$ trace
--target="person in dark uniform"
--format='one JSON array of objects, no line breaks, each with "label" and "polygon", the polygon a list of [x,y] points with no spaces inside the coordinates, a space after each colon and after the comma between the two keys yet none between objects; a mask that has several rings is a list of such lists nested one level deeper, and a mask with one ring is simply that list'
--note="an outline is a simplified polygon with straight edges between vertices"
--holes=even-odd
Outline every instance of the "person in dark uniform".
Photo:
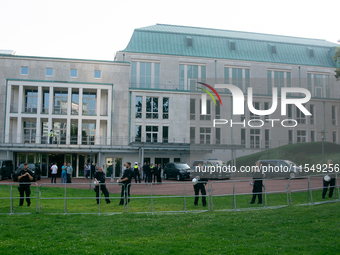
[{"label": "person in dark uniform", "polygon": [[95,170],[95,164],[94,166],[93,162],[91,162],[90,171],[89,175],[90,173],[90,177],[91,179],[94,178]]},{"label": "person in dark uniform", "polygon": [[330,158],[327,162],[327,170],[328,174],[327,174],[330,178],[330,180],[329,181],[325,180],[325,177],[323,180],[323,189],[322,198],[324,199],[326,195],[328,189],[328,185],[330,185],[329,196],[330,199],[332,197],[335,185],[336,176],[335,175],[333,167],[333,162]]},{"label": "person in dark uniform", "polygon": [[253,187],[253,191],[252,189],[253,194],[251,202],[248,203],[250,204],[254,204],[256,199],[256,196],[258,196],[258,204],[262,204],[262,197],[263,175],[261,172],[261,161],[257,161],[256,163],[255,161],[256,167],[256,168],[253,174],[253,181],[252,183]]},{"label": "person in dark uniform", "polygon": [[126,204],[131,201],[130,200],[129,198],[130,196],[130,189],[131,185],[127,185],[131,183],[131,179],[133,178],[133,172],[131,168],[131,163],[129,162],[126,163],[126,168],[124,172],[122,177],[119,178],[119,183],[123,183],[121,193],[121,199],[119,205],[124,205],[124,200],[126,200]]},{"label": "person in dark uniform", "polygon": [[151,181],[148,182],[154,182],[155,173],[155,169],[153,165],[153,163],[151,163],[150,166],[150,175]]},{"label": "person in dark uniform", "polygon": [[151,172],[149,164],[147,163],[148,164],[144,165],[143,170],[144,171],[146,176],[145,179],[145,183],[149,182],[147,183],[149,183],[151,178],[150,176]]},{"label": "person in dark uniform", "polygon": [[19,206],[22,206],[24,201],[24,195],[26,192],[26,198],[27,206],[30,206],[31,202],[29,197],[30,197],[31,192],[30,187],[31,184],[29,183],[34,179],[33,177],[34,175],[32,171],[28,169],[28,165],[26,162],[24,165],[24,169],[20,171],[18,178],[18,179],[20,183],[18,189],[20,193],[20,201]]},{"label": "person in dark uniform", "polygon": [[135,181],[137,184],[139,180],[139,183],[141,183],[140,174],[140,169],[138,165],[138,162],[135,162],[134,168],[133,170]]},{"label": "person in dark uniform", "polygon": [[161,177],[161,164],[158,164],[157,173],[157,182],[160,183],[162,182]]},{"label": "person in dark uniform", "polygon": [[198,206],[199,194],[199,192],[201,192],[202,198],[202,203],[205,208],[206,204],[206,191],[205,187],[206,183],[205,184],[206,179],[202,178],[199,177],[201,176],[196,176],[196,178],[198,182],[193,185],[195,193],[195,197],[194,204],[196,206]]},{"label": "person in dark uniform", "polygon": [[97,200],[97,204],[101,203],[100,202],[99,196],[100,190],[104,193],[106,200],[107,204],[111,203],[110,202],[109,197],[109,193],[106,187],[105,182],[105,174],[103,171],[102,167],[99,167],[97,172],[95,173],[94,178],[95,182],[97,182],[99,183],[98,187],[96,184],[95,189]]}]

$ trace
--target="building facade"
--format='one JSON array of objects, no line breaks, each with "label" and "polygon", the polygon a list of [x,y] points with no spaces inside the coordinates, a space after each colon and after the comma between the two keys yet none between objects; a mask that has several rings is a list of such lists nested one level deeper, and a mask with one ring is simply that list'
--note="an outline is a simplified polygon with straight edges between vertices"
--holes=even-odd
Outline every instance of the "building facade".
[{"label": "building facade", "polygon": [[[84,164],[90,161],[107,169],[107,175],[120,176],[123,162],[150,162],[163,165],[168,162],[189,162],[206,158],[217,158],[225,161],[257,151],[292,143],[321,141],[324,130],[326,141],[339,143],[340,84],[334,78],[335,63],[332,59],[337,44],[322,40],[221,30],[156,24],[152,26],[136,29],[126,49],[117,53],[114,61],[99,61],[19,56],[8,54],[0,54],[0,135],[0,157],[14,159],[16,165],[25,162],[38,163],[43,171],[43,176],[48,176],[47,165],[52,162],[71,162],[75,169],[75,176],[83,176]],[[311,92],[311,99],[302,105],[312,114],[307,115],[295,104],[281,105],[284,88],[303,88]],[[231,84],[244,93],[244,114],[235,114],[233,93],[225,88],[216,89],[220,99],[202,83],[214,88],[216,84]],[[268,115],[258,115],[249,110],[248,99],[252,98],[251,105],[258,110],[270,110],[277,87],[278,103],[276,111]],[[295,100],[305,97],[305,94],[290,91],[286,97]],[[210,98],[206,91],[213,93]],[[54,133],[51,139],[50,130]]]}]

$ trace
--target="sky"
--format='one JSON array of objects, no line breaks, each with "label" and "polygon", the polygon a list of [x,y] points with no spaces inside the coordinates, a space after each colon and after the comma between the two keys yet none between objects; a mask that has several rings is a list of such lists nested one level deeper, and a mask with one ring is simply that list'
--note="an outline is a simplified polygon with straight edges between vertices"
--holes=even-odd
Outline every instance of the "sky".
[{"label": "sky", "polygon": [[72,0],[0,0],[0,50],[14,50],[17,55],[49,57],[106,60],[113,60],[116,52],[125,49],[133,33],[134,29],[157,24],[166,24],[210,28],[271,34],[322,39],[336,43],[340,38],[338,11],[340,6],[340,1],[336,0],[311,1],[291,0],[280,1],[268,0],[223,0],[197,1],[188,0],[184,1],[124,0],[100,0],[92,1],[84,0],[80,1]]}]

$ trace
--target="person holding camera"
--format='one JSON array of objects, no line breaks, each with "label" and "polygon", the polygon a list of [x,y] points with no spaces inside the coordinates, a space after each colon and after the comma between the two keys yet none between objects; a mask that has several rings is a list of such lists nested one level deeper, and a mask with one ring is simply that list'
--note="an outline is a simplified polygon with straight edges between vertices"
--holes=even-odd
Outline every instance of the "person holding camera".
[{"label": "person holding camera", "polygon": [[330,158],[327,162],[327,170],[328,174],[324,176],[323,181],[323,187],[322,198],[324,199],[328,190],[328,186],[330,186],[329,193],[329,198],[331,198],[332,197],[335,185],[335,176],[336,178],[333,167],[333,162]]},{"label": "person holding camera", "polygon": [[253,182],[251,183],[253,186],[252,194],[253,192],[253,194],[251,202],[248,203],[250,204],[254,204],[256,199],[256,196],[258,196],[258,204],[262,204],[262,197],[263,175],[261,172],[261,161],[257,161],[256,163],[255,161],[256,167],[256,168],[253,174]]},{"label": "person holding camera", "polygon": [[130,189],[131,185],[129,185],[131,182],[132,177],[133,179],[133,172],[131,169],[131,164],[132,163],[128,162],[124,165],[126,165],[126,168],[124,172],[122,177],[119,178],[118,182],[124,184],[122,185],[121,194],[121,199],[119,205],[124,205],[124,201],[126,200],[126,204],[131,201],[130,200],[129,198],[130,196]]},{"label": "person holding camera", "polygon": [[105,182],[105,174],[103,171],[102,167],[99,167],[97,172],[94,175],[94,180],[96,184],[95,186],[95,190],[97,199],[97,204],[101,203],[100,202],[99,196],[100,190],[102,191],[106,199],[106,203],[109,204],[110,202],[109,197],[109,193],[106,187]]},{"label": "person holding camera", "polygon": [[30,188],[30,182],[33,181],[34,178],[33,177],[34,175],[32,171],[28,169],[28,165],[26,162],[24,165],[24,169],[20,171],[18,178],[19,182],[20,183],[18,188],[20,195],[20,201],[19,206],[22,206],[24,201],[24,194],[26,194],[26,198],[27,206],[30,206],[31,203],[30,198],[31,191]]}]

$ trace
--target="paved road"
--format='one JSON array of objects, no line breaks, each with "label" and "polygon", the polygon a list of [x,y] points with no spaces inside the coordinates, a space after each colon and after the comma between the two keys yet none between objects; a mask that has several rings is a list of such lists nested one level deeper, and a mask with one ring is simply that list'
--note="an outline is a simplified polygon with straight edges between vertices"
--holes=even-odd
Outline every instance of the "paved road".
[{"label": "paved road", "polygon": [[[194,195],[193,185],[191,181],[162,180],[162,184],[148,185],[143,182],[140,184],[135,184],[133,179],[131,190],[131,194],[135,194],[146,195],[151,194],[151,188],[152,190],[152,194],[157,195],[183,195],[184,193],[188,195]],[[209,184],[214,195],[227,194],[232,194],[234,185],[236,193],[252,193],[252,186],[248,183],[252,181],[250,178],[234,178],[225,181],[209,180]],[[291,191],[297,190],[308,189],[308,179],[295,179],[291,180],[265,180],[266,192],[285,192],[289,183]],[[77,188],[90,189],[90,180],[83,178],[72,178],[72,184],[67,184],[68,187]],[[110,178],[106,180],[108,190],[111,193],[120,193],[122,187],[116,184],[117,179],[114,179],[112,183]],[[312,177],[310,180],[311,188],[322,188],[322,177]],[[49,178],[48,178],[37,181],[37,185],[60,187],[64,187],[64,184],[51,184]],[[0,184],[7,182],[12,182],[12,180],[3,180]],[[56,178],[59,183],[61,178]]]}]

